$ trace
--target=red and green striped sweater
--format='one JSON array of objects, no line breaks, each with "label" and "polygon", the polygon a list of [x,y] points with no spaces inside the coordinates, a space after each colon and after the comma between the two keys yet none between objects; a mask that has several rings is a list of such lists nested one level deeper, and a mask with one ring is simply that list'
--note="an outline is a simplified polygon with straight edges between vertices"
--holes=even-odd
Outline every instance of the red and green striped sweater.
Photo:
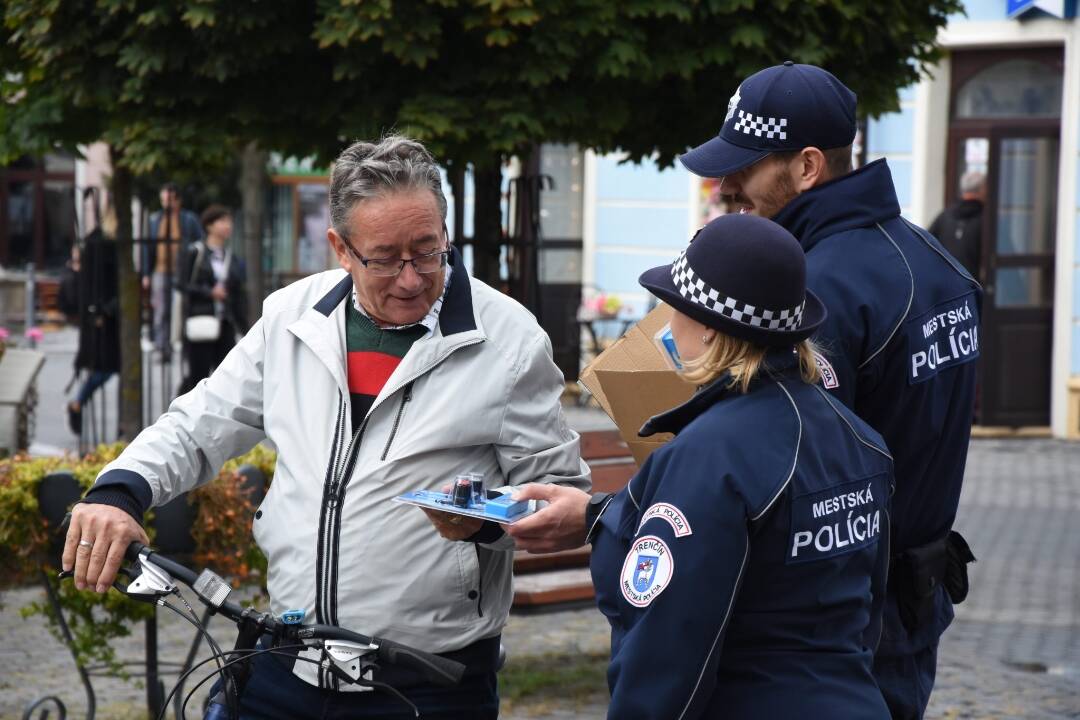
[{"label": "red and green striped sweater", "polygon": [[353,428],[358,428],[379,393],[415,341],[429,332],[423,325],[416,325],[398,329],[380,329],[372,320],[360,313],[350,301],[346,315],[346,323],[348,379],[351,401]]}]

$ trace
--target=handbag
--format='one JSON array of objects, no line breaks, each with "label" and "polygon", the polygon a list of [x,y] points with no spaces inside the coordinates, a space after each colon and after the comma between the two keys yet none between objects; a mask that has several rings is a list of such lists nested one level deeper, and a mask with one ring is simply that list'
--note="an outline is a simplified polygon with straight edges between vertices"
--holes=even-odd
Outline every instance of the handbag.
[{"label": "handbag", "polygon": [[213,342],[219,339],[221,331],[221,320],[215,315],[198,315],[187,318],[184,325],[185,338],[190,342]]},{"label": "handbag", "polygon": [[[184,335],[188,342],[200,343],[205,342],[216,342],[221,334],[221,320],[216,314],[203,314],[188,317],[184,323]],[[205,247],[200,241],[197,245],[197,253],[193,268],[197,269],[201,266],[204,256]]]}]

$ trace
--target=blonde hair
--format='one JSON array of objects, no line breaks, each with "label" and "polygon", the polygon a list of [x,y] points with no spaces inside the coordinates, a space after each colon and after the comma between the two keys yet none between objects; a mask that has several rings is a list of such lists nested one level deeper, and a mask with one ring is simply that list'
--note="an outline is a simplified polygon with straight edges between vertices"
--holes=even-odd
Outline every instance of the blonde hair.
[{"label": "blonde hair", "polygon": [[[680,374],[686,381],[699,386],[711,383],[726,372],[730,374],[729,387],[738,387],[739,392],[746,393],[751,382],[765,366],[765,358],[770,348],[718,332],[706,351],[696,358],[682,361],[684,367]],[[820,372],[814,357],[816,349],[811,341],[805,340],[794,345],[798,356],[802,380],[810,385],[820,381]]]}]

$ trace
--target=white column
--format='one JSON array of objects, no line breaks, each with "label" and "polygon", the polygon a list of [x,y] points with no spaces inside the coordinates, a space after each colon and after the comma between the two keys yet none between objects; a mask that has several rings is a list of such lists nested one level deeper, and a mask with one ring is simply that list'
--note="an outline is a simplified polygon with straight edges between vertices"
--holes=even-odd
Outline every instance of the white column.
[{"label": "white column", "polygon": [[585,287],[595,287],[596,267],[597,232],[596,220],[597,216],[597,157],[595,152],[591,149],[584,152],[583,187],[582,237],[583,242],[582,253],[582,282]]},{"label": "white column", "polygon": [[913,139],[911,220],[924,227],[928,226],[944,206],[946,174],[946,165],[949,121],[950,65],[948,58],[944,58],[932,71],[932,76],[924,77],[916,87]]},{"label": "white column", "polygon": [[1053,435],[1064,438],[1067,428],[1068,381],[1070,376],[1074,288],[1074,272],[1077,217],[1077,168],[1080,150],[1078,135],[1080,131],[1080,25],[1073,21],[1064,43],[1064,68],[1057,206],[1054,312],[1052,331],[1051,422]]}]

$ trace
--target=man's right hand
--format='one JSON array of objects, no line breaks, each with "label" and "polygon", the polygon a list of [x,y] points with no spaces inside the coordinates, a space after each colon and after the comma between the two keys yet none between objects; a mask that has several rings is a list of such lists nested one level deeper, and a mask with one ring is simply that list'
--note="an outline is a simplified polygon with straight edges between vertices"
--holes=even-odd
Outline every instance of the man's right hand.
[{"label": "man's right hand", "polygon": [[531,483],[523,486],[514,493],[514,500],[546,500],[549,504],[535,513],[511,524],[503,525],[504,530],[515,540],[515,548],[534,553],[548,553],[572,549],[584,545],[588,529],[585,525],[585,516],[590,494],[572,487],[543,483]]},{"label": "man's right hand", "polygon": [[147,545],[149,540],[144,530],[131,515],[119,508],[104,504],[80,503],[73,507],[62,558],[62,569],[74,571],[75,586],[80,590],[90,589],[103,594],[112,584],[120,567],[129,544],[135,539]]},{"label": "man's right hand", "polygon": [[147,275],[142,277],[142,288],[148,290],[151,286],[151,279],[149,275]]}]

